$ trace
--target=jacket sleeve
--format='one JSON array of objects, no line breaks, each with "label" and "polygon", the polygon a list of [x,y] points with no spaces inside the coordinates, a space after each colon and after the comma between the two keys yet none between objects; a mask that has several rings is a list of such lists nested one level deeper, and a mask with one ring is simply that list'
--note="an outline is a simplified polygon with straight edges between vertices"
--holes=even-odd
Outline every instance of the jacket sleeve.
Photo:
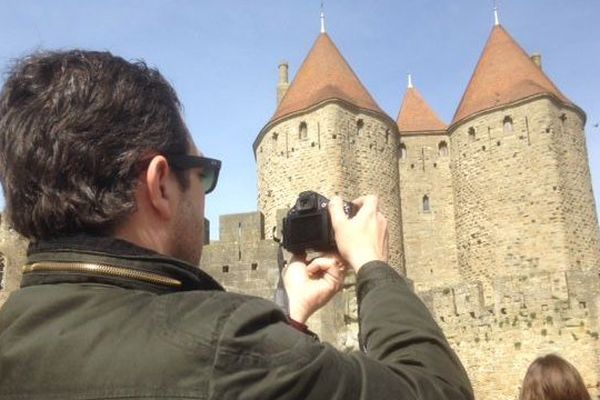
[{"label": "jacket sleeve", "polygon": [[236,309],[224,323],[216,351],[211,390],[211,399],[304,399],[308,400],[429,399],[473,399],[473,393],[464,369],[426,308],[401,277],[385,263],[371,262],[361,268],[357,277],[357,293],[359,305],[360,341],[364,351],[347,354],[340,352],[327,343],[321,343],[287,325],[284,315],[270,302],[258,299],[244,303]]}]

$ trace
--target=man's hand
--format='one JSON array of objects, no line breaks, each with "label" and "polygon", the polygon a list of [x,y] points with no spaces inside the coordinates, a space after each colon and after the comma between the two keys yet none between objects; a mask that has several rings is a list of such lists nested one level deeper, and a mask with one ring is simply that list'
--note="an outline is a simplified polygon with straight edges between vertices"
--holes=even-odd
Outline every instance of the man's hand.
[{"label": "man's hand", "polygon": [[288,296],[290,311],[290,317],[294,320],[303,323],[316,311],[324,305],[338,292],[342,289],[346,270],[344,264],[338,255],[329,254],[313,259],[307,266],[305,255],[299,256],[297,255],[293,256],[284,274],[284,282]]},{"label": "man's hand", "polygon": [[388,258],[388,239],[387,220],[378,208],[378,198],[372,195],[360,197],[352,202],[360,209],[350,220],[344,212],[342,199],[336,196],[332,198],[329,204],[329,209],[335,234],[335,238],[338,250],[342,258],[357,272],[366,263],[377,260],[387,262]]}]

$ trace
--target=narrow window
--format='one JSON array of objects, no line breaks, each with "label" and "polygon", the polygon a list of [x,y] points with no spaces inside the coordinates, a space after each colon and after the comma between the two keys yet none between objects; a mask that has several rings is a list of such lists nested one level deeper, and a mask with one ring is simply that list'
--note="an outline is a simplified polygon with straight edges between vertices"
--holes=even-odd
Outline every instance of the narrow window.
[{"label": "narrow window", "polygon": [[362,119],[358,119],[356,125],[357,131],[357,135],[360,135],[362,132],[364,125],[364,121]]},{"label": "narrow window", "polygon": [[562,113],[559,118],[561,122],[561,130],[564,132],[565,127],[567,118],[565,113]]},{"label": "narrow window", "polygon": [[256,263],[252,263],[251,266],[252,271],[256,271],[258,268],[258,264]]},{"label": "narrow window", "polygon": [[0,252],[0,290],[4,288],[4,277],[5,261],[4,257]]},{"label": "narrow window", "polygon": [[423,212],[430,212],[430,200],[428,196],[424,194],[422,202],[423,204]]},{"label": "narrow window", "polygon": [[446,142],[445,141],[441,141],[438,146],[439,154],[439,156],[443,157],[447,157],[448,155],[448,146]]},{"label": "narrow window", "polygon": [[228,265],[224,265],[223,267],[222,265],[222,272],[224,273],[228,273],[229,271],[229,267]]},{"label": "narrow window", "polygon": [[277,132],[273,132],[272,134],[272,138],[273,140],[277,140],[278,136],[278,133]]},{"label": "narrow window", "polygon": [[513,121],[511,117],[506,115],[503,121],[503,130],[504,134],[511,134],[513,131]]},{"label": "narrow window", "polygon": [[406,159],[407,157],[407,149],[405,144],[403,143],[402,142],[399,146],[400,154],[400,159]]},{"label": "narrow window", "polygon": [[390,143],[389,142],[390,131],[388,130],[386,130],[385,139],[386,144]]},{"label": "narrow window", "polygon": [[476,139],[476,133],[474,128],[472,127],[471,126],[468,130],[469,141],[472,142],[474,142]]},{"label": "narrow window", "polygon": [[242,223],[240,222],[238,222],[238,260],[241,260],[242,256],[241,248],[242,230]]},{"label": "narrow window", "polygon": [[299,126],[299,138],[302,139],[306,139],[307,137],[307,126],[306,122],[302,121]]}]

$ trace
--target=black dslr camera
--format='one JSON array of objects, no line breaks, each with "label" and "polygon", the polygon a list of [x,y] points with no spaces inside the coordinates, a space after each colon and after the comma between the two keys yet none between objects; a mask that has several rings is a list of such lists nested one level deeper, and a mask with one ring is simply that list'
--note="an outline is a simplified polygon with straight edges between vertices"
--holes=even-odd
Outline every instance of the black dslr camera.
[{"label": "black dslr camera", "polygon": [[[329,212],[327,208],[329,200],[323,196],[313,191],[305,191],[300,194],[294,206],[283,220],[283,247],[291,253],[300,253],[307,250],[320,251],[328,251],[335,250],[336,246]],[[349,219],[356,214],[356,206],[351,203],[344,201],[343,208]]]}]

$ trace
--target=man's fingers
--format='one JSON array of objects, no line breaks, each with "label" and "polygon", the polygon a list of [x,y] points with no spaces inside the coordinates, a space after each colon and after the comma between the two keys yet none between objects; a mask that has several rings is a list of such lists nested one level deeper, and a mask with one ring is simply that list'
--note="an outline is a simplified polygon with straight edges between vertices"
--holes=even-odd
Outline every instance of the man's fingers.
[{"label": "man's fingers", "polygon": [[321,270],[321,266],[319,264],[312,262],[306,267],[307,272],[309,275],[313,275],[320,271]]},{"label": "man's fingers", "polygon": [[352,200],[352,203],[358,207],[359,209],[362,208],[367,200],[368,197],[371,197],[368,195],[364,195]]},{"label": "man's fingers", "polygon": [[[378,204],[378,198],[374,195],[365,195],[367,196],[362,196],[352,201],[352,202],[357,208],[357,213],[364,214],[379,211]],[[329,206],[332,219],[332,224],[334,228],[339,224],[348,219],[348,217],[344,211],[343,206],[343,200],[338,196],[333,196],[330,201]]]},{"label": "man's fingers", "polygon": [[325,275],[329,275],[334,283],[335,283],[336,291],[342,286],[345,278],[346,270],[345,266],[337,256],[326,258],[322,257],[314,259],[307,267],[307,275],[314,278],[318,277],[322,277]]},{"label": "man's fingers", "polygon": [[360,210],[364,213],[369,213],[378,211],[378,200],[377,196],[373,195],[366,195],[368,196],[363,196],[359,198],[361,201]]},{"label": "man's fingers", "polygon": [[332,221],[332,224],[334,228],[344,221],[347,220],[347,216],[344,211],[343,206],[343,202],[341,198],[337,196],[331,198],[329,204],[329,208]]},{"label": "man's fingers", "polygon": [[339,267],[340,263],[337,259],[333,258],[325,257],[319,257],[311,261],[307,267],[307,272],[312,274],[318,272],[322,270],[324,271],[333,268]]},{"label": "man's fingers", "polygon": [[379,204],[378,197],[374,195],[367,195],[357,198],[351,202],[357,207],[357,215],[359,214],[363,215],[378,211],[379,211]]}]

